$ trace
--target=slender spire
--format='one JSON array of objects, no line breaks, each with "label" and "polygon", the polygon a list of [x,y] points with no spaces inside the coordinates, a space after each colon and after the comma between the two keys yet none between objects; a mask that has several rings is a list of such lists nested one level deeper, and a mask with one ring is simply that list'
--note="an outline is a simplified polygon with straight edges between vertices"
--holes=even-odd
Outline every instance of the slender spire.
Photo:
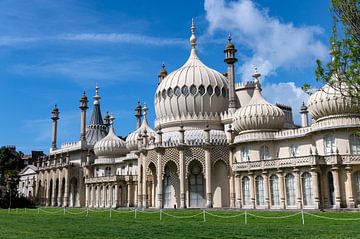
[{"label": "slender spire", "polygon": [[192,34],[190,38],[190,42],[192,49],[195,49],[197,43],[195,42],[197,41],[195,33],[195,29],[196,29],[195,25],[194,18],[192,18],[192,22],[191,31]]},{"label": "slender spire", "polygon": [[110,119],[110,123],[112,130],[114,128],[114,124],[115,118],[113,113],[111,113]]},{"label": "slender spire", "polygon": [[146,104],[147,103],[144,103],[143,110],[144,121],[147,120],[147,114],[148,108]]},{"label": "slender spire", "polygon": [[255,80],[254,81],[255,85],[255,89],[260,90],[260,84],[259,79],[261,75],[258,71],[257,67],[255,67],[254,70],[254,72],[252,76]]},{"label": "slender spire", "polygon": [[96,84],[96,88],[95,86],[96,93],[94,97],[93,96],[94,101],[94,105],[99,104],[99,100],[102,98],[99,96],[99,87],[97,82]]}]

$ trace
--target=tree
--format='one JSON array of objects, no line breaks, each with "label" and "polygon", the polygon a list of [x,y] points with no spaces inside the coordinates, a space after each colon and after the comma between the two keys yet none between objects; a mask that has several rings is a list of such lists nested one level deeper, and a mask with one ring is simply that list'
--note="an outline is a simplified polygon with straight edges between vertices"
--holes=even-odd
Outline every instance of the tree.
[{"label": "tree", "polygon": [[[316,61],[317,67],[315,71],[316,80],[321,82],[326,83],[340,92],[345,95],[356,99],[360,99],[360,72],[359,68],[360,58],[360,0],[331,0],[331,9],[334,20],[333,33],[330,40],[331,44],[331,50],[332,60],[324,66],[324,64],[319,60]],[[303,85],[303,90],[309,92],[311,87],[308,83]],[[340,35],[338,31],[339,27],[340,25]]]}]

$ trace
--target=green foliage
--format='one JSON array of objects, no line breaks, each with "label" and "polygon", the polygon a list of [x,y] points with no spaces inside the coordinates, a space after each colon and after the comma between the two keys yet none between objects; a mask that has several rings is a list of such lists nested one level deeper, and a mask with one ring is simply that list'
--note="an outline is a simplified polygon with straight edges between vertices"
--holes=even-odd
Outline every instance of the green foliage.
[{"label": "green foliage", "polygon": [[[337,90],[341,91],[342,94],[350,96],[354,98],[360,99],[360,50],[359,31],[358,31],[360,23],[360,7],[359,0],[331,0],[332,8],[331,8],[334,18],[333,34],[330,40],[331,44],[331,50],[332,60],[325,65],[319,59],[316,62],[317,67],[315,71],[316,80],[328,84]],[[307,84],[302,87],[307,92],[311,89],[311,85]],[[340,24],[341,34],[338,34],[338,27]]]}]

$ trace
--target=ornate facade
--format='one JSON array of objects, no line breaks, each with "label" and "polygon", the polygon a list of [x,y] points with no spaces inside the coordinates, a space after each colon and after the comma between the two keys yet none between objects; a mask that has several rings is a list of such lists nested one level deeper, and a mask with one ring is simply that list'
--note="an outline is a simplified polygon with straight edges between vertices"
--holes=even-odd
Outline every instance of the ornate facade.
[{"label": "ornate facade", "polygon": [[[164,66],[159,75],[159,84],[155,93],[155,108],[156,118],[153,130],[147,122],[147,107],[138,104],[135,111],[137,129],[123,140],[114,133],[114,117],[107,115],[102,119],[100,107],[100,98],[97,86],[90,123],[86,124],[86,112],[88,108],[88,100],[84,93],[80,101],[81,119],[80,140],[57,147],[57,122],[59,118],[59,111],[56,105],[52,113],[53,127],[52,147],[49,155],[37,163],[35,193],[38,203],[50,206],[122,207],[191,208],[214,207],[252,208],[267,209],[325,208],[356,207],[360,204],[360,139],[357,133],[360,128],[359,101],[327,85],[311,96],[308,105],[303,104],[301,108],[301,126],[293,124],[291,107],[267,102],[261,94],[260,74],[256,69],[253,75],[254,81],[235,84],[234,69],[236,49],[230,38],[225,48],[225,61],[229,71],[224,75],[203,64],[196,51],[197,41],[194,22],[191,28],[192,34],[190,39],[191,49],[190,56],[183,66],[168,75]],[[309,124],[308,110],[313,118]]]}]

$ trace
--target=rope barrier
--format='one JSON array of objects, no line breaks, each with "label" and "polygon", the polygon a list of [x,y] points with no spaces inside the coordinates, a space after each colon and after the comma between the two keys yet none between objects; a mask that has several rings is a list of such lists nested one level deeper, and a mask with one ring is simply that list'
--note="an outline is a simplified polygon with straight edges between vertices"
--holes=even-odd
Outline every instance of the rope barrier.
[{"label": "rope barrier", "polygon": [[163,214],[174,218],[182,219],[193,218],[195,217],[203,214],[203,212],[201,212],[197,214],[189,216],[177,216],[169,214],[165,212],[162,212]]},{"label": "rope barrier", "polygon": [[49,212],[51,211],[46,211],[42,209],[39,208],[39,211],[50,214],[55,214],[60,213],[64,210],[61,209],[57,211]]},{"label": "rope barrier", "polygon": [[66,210],[66,213],[73,215],[78,215],[83,214],[87,212],[87,210],[84,210],[80,212],[72,212],[68,210]]},{"label": "rope barrier", "polygon": [[314,217],[315,217],[323,219],[333,220],[344,221],[355,221],[360,220],[360,218],[335,218],[324,216],[319,215],[306,212],[303,213]]},{"label": "rope barrier", "polygon": [[[268,219],[283,219],[293,217],[300,214],[302,212],[298,212],[290,215],[285,216],[273,217],[262,216],[251,214],[253,213],[247,213],[247,215],[249,215],[257,218]],[[244,212],[246,213],[246,211]]]},{"label": "rope barrier", "polygon": [[121,214],[131,213],[135,211],[133,210],[118,210],[115,209],[111,211],[114,212]]},{"label": "rope barrier", "polygon": [[211,213],[207,211],[204,212],[207,212],[205,213],[214,217],[222,218],[226,219],[227,218],[234,218],[239,217],[245,214],[244,213],[228,216],[222,216]]},{"label": "rope barrier", "polygon": [[159,213],[159,210],[153,211],[152,211],[139,210],[137,211],[141,213],[150,214]]}]

